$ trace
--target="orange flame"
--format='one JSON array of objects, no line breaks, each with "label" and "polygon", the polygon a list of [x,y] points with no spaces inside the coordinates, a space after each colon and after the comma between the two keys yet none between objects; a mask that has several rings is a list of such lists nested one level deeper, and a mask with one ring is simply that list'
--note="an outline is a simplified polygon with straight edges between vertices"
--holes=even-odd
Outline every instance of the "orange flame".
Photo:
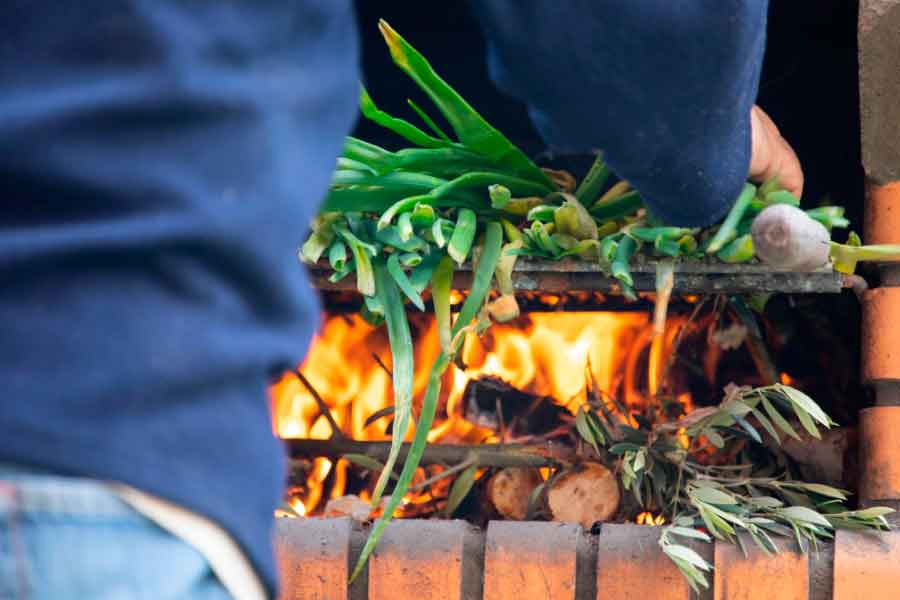
[{"label": "orange flame", "polygon": [[[439,415],[428,437],[429,442],[464,443],[498,441],[497,432],[468,422],[464,417],[463,397],[468,383],[482,376],[494,376],[522,391],[554,399],[574,413],[585,401],[585,367],[589,364],[598,393],[622,398],[629,407],[645,405],[649,396],[655,395],[682,317],[670,317],[665,334],[654,338],[649,315],[636,312],[558,312],[554,313],[532,313],[513,324],[495,324],[480,338],[469,334],[460,354],[464,370],[453,364],[444,376]],[[372,327],[357,316],[329,316],[315,339],[301,370],[329,407],[332,417],[345,434],[357,440],[389,440],[390,415],[365,421],[392,403],[389,346],[385,330]],[[312,396],[295,375],[287,374],[272,389],[275,434],[281,437],[326,439],[331,434],[329,424]],[[414,410],[420,405],[430,367],[438,352],[438,335],[435,320],[417,315],[412,320],[416,370],[414,378]],[[314,460],[307,478],[307,490],[302,509],[308,515],[322,502],[325,478],[332,475],[330,497],[343,495],[347,468],[346,461],[339,461],[331,475],[332,462],[323,458]],[[679,395],[678,400],[689,404],[688,395]],[[387,366],[378,365],[375,355]],[[414,504],[423,500],[410,498]],[[410,429],[407,440],[415,433]]]}]

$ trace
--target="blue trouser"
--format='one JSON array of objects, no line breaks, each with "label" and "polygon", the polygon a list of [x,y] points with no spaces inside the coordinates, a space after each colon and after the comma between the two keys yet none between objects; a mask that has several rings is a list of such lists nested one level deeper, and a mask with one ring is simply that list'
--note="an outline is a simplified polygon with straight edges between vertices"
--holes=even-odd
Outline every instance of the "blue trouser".
[{"label": "blue trouser", "polygon": [[181,600],[224,600],[230,597],[201,554],[131,508],[101,482],[58,476],[0,464],[0,600]]}]

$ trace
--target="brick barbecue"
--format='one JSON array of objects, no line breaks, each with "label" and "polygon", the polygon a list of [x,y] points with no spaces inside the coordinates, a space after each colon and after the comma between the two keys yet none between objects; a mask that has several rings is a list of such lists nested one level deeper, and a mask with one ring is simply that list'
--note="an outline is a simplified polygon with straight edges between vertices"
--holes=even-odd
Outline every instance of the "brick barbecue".
[{"label": "brick barbecue", "polygon": [[[604,524],[590,533],[578,525],[547,522],[491,521],[484,530],[456,520],[412,520],[391,522],[362,576],[350,586],[347,579],[367,534],[363,527],[346,518],[278,519],[277,546],[283,582],[283,599],[371,599],[375,600],[478,599],[691,599],[689,585],[657,546],[658,528],[627,524]],[[747,557],[733,544],[694,544],[694,549],[715,566],[710,588],[699,597],[719,600],[900,599],[900,531],[877,536],[838,531],[835,541],[806,556],[787,551],[769,558],[749,542]],[[869,244],[900,244],[900,0],[861,0],[859,11],[859,56],[863,162],[867,178],[864,240]],[[859,493],[861,505],[900,505],[900,264],[881,264],[879,285],[863,293],[862,344],[862,378],[875,391],[875,406],[860,411]],[[781,273],[758,267],[698,266],[676,272],[676,293],[774,291],[798,293],[839,291],[845,282],[831,270],[807,274]],[[518,290],[584,290],[615,292],[615,284],[584,265],[566,263],[549,266],[522,261],[515,279]],[[635,266],[636,288],[653,290],[653,267]],[[332,289],[326,281],[313,275],[320,288]],[[466,288],[466,274],[461,274],[455,285]]]}]

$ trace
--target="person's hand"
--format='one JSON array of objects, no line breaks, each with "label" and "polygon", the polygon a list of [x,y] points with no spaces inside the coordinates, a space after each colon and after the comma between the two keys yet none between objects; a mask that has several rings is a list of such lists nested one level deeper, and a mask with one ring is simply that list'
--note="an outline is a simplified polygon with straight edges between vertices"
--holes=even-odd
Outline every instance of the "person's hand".
[{"label": "person's hand", "polygon": [[802,169],[796,154],[789,144],[781,135],[777,127],[768,115],[760,108],[754,105],[751,110],[751,122],[752,152],[748,176],[751,181],[761,183],[777,175],[781,185],[787,190],[799,198],[802,193],[804,182]]}]

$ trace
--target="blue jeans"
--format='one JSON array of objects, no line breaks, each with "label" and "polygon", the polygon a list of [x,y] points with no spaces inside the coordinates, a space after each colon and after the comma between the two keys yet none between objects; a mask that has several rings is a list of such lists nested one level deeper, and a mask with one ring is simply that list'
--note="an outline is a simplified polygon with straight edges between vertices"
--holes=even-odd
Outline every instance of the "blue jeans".
[{"label": "blue jeans", "polygon": [[103,484],[94,480],[64,477],[0,463],[0,600],[227,600],[230,596],[213,573],[204,557],[192,548],[131,508]]}]

